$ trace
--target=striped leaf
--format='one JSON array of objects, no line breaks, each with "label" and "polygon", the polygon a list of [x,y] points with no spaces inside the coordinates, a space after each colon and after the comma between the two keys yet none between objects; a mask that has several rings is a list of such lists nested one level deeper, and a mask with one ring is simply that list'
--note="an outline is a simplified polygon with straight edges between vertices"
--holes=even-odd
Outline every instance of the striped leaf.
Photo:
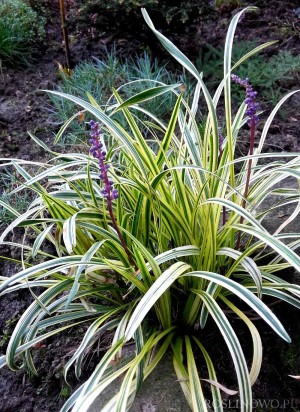
[{"label": "striped leaf", "polygon": [[240,230],[256,237],[268,245],[274,250],[283,258],[288,262],[296,269],[300,272],[300,259],[298,255],[281,241],[275,237],[269,234],[265,231],[258,230],[257,228],[252,228],[248,226],[239,224],[236,224],[232,226],[235,230]]},{"label": "striped leaf", "polygon": [[137,306],[132,315],[125,332],[125,339],[126,341],[130,340],[137,329],[147,314],[157,301],[168,289],[174,282],[177,278],[185,272],[191,268],[188,264],[181,262],[177,262],[164,272],[162,274],[154,283],[143,297]]},{"label": "striped leaf", "polygon": [[[262,276],[260,271],[254,260],[249,257],[243,255],[243,253],[233,249],[223,247],[225,248],[221,248],[217,251],[217,255],[223,256],[228,256],[236,260],[236,265],[235,263],[234,268],[236,267],[237,263],[241,265],[252,278],[257,286],[258,297],[261,299],[262,295]],[[230,273],[227,273],[227,276],[231,276],[230,275],[234,269],[230,267]]]},{"label": "striped leaf", "polygon": [[196,412],[207,412],[206,404],[201,385],[195,360],[191,344],[190,338],[187,336],[185,336],[185,341],[187,360],[188,373],[192,404],[192,410]]},{"label": "striped leaf", "polygon": [[166,86],[159,86],[148,89],[137,94],[131,97],[124,102],[117,106],[112,115],[116,112],[123,109],[133,105],[141,103],[154,98],[172,90],[180,87],[182,83],[177,83],[179,84],[175,84]]},{"label": "striped leaf", "polygon": [[262,353],[263,351],[261,338],[259,333],[257,329],[247,316],[227,299],[224,296],[220,295],[220,298],[224,301],[227,306],[237,314],[239,318],[243,320],[247,326],[251,334],[253,345],[252,368],[251,366],[250,376],[249,374],[251,385],[254,385],[259,375],[261,369],[262,361]]},{"label": "striped leaf", "polygon": [[210,272],[196,271],[181,275],[184,276],[193,276],[206,279],[211,281],[227,289],[232,293],[237,296],[244,301],[263,319],[267,322],[270,326],[280,337],[288,342],[291,342],[291,340],[281,323],[278,319],[266,305],[255,295],[248,290],[242,285],[234,281],[219,274]]},{"label": "striped leaf", "polygon": [[214,299],[210,295],[203,291],[193,291],[200,296],[209,311],[220,331],[228,347],[235,367],[239,388],[241,412],[252,412],[252,395],[250,379],[245,358],[239,341],[234,331],[222,310]]}]

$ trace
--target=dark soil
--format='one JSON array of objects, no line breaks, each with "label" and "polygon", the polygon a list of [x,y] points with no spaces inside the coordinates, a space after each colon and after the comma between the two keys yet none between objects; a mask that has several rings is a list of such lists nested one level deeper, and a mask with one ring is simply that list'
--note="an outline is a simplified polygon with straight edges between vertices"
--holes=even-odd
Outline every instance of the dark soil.
[{"label": "dark soil", "polygon": [[[28,129],[51,147],[58,126],[49,121],[49,111],[50,103],[45,93],[38,90],[53,89],[59,80],[57,62],[64,64],[65,57],[61,39],[59,13],[56,2],[44,0],[48,11],[47,43],[39,46],[35,54],[33,63],[27,67],[4,67],[0,79],[0,152],[2,158],[20,158],[30,160],[39,160],[46,156],[42,149],[33,143],[27,133]],[[0,396],[2,400],[0,408],[2,412],[56,412],[64,402],[65,386],[62,376],[62,366],[74,350],[85,330],[84,326],[53,339],[48,339],[44,347],[34,348],[34,355],[39,373],[38,377],[29,377],[22,371],[14,373],[5,368],[0,371]],[[286,376],[300,374],[300,331],[299,316],[295,309],[279,303],[275,309],[293,339],[293,344],[289,345],[283,342],[259,322],[264,345],[264,361],[262,373],[254,388],[254,399],[275,400],[273,404],[256,410],[300,411],[300,392],[299,383]],[[258,39],[260,43],[279,38],[279,42],[270,49],[271,54],[280,49],[289,51],[295,55],[300,53],[300,20],[294,12],[299,5],[297,1],[254,1],[250,3],[261,7],[258,12],[247,14],[237,31],[237,39],[244,40]],[[69,18],[73,22],[70,28],[72,64],[94,57],[100,56],[115,43],[121,55],[132,55],[150,46],[154,55],[164,58],[168,57],[145,27],[137,40],[119,28],[112,32],[91,27],[92,23],[88,21],[77,26],[74,15]],[[171,28],[162,24],[162,28],[181,49],[192,59],[197,56],[200,47],[205,48],[208,43],[214,46],[224,43],[227,28],[232,16],[237,10],[227,6],[218,9],[194,19],[184,31],[176,31],[176,23]],[[299,98],[289,99],[282,116],[277,116],[271,128],[267,142],[271,150],[281,150],[300,151],[300,129]],[[32,300],[31,293],[23,291],[2,297],[0,303],[0,328],[2,351],[6,347],[8,338],[17,320]],[[16,267],[1,261],[0,274],[6,276],[12,274]],[[279,86],[291,90],[300,86],[298,76]],[[17,252],[3,246],[0,255],[9,257]],[[220,352],[220,367],[226,369]],[[71,380],[73,390],[78,384],[75,379]],[[245,150],[241,141],[240,150]],[[90,369],[96,360],[92,360]],[[245,344],[248,339],[245,333]]]}]

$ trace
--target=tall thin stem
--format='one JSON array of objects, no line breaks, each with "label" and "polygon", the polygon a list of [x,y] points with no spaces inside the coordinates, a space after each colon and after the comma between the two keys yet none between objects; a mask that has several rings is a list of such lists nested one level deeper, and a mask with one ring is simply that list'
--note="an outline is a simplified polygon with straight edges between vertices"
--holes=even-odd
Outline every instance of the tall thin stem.
[{"label": "tall thin stem", "polygon": [[[259,118],[257,114],[257,110],[259,106],[256,101],[257,92],[253,90],[253,86],[249,83],[249,79],[247,78],[243,80],[236,75],[232,74],[231,77],[233,81],[242,86],[246,88],[246,99],[243,101],[246,105],[246,110],[245,112],[246,116],[249,116],[248,124],[250,127],[250,144],[249,153],[252,157],[254,148],[255,134],[255,127],[259,120]],[[248,162],[248,166],[245,185],[244,197],[242,201],[242,207],[245,208],[249,190],[250,181],[252,165],[252,158],[250,158]],[[241,232],[239,230],[236,246],[238,250],[240,248]],[[241,215],[240,220],[241,225],[244,219]]]},{"label": "tall thin stem", "polygon": [[69,44],[69,40],[66,22],[65,13],[65,7],[64,0],[59,0],[60,9],[61,21],[61,26],[63,37],[65,52],[67,69],[68,67],[69,71],[72,67],[71,61]]},{"label": "tall thin stem", "polygon": [[131,253],[128,248],[125,240],[119,228],[115,217],[113,211],[112,203],[112,199],[110,198],[107,199],[108,210],[112,223],[113,226],[119,238],[123,248],[127,255],[130,262],[135,268],[137,271],[138,269],[137,265],[136,263],[132,257]]},{"label": "tall thin stem", "polygon": [[[245,208],[249,190],[250,181],[252,165],[252,158],[250,158],[248,162],[248,166],[247,171],[245,186],[244,197],[242,201],[242,207]],[[254,117],[252,117],[250,123],[250,142],[249,155],[252,156],[253,154],[255,138],[255,127],[256,123]],[[237,244],[237,249],[241,248],[240,247],[241,232],[238,233]],[[240,220],[240,224],[242,224],[244,220],[243,216],[241,216]]]}]

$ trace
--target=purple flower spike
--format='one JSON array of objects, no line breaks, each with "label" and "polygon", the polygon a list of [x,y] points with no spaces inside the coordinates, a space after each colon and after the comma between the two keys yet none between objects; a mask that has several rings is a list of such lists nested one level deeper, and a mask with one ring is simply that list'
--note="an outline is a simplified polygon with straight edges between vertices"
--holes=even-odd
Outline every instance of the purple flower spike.
[{"label": "purple flower spike", "polygon": [[99,163],[100,172],[99,176],[100,180],[104,183],[103,188],[101,192],[104,198],[106,198],[109,204],[114,200],[118,198],[119,194],[118,195],[118,190],[113,188],[113,184],[114,184],[113,180],[108,178],[108,170],[110,166],[109,164],[105,164],[106,156],[106,152],[102,150],[103,145],[100,141],[101,131],[100,124],[91,119],[90,124],[91,130],[90,135],[91,137],[90,141],[91,145],[90,152],[93,157],[98,159]]},{"label": "purple flower spike", "polygon": [[259,107],[259,105],[255,102],[257,94],[257,92],[253,90],[252,86],[249,82],[249,78],[247,78],[243,80],[236,75],[232,74],[231,77],[234,82],[241,85],[241,86],[245,87],[246,91],[246,98],[244,102],[247,106],[245,114],[251,118],[247,121],[250,126],[253,121],[255,125],[259,122],[259,118],[256,113]]},{"label": "purple flower spike", "polygon": [[113,189],[112,192],[112,197],[113,199],[117,199],[119,196],[119,194],[117,189]]},{"label": "purple flower spike", "polygon": [[102,150],[103,144],[100,142],[101,132],[100,124],[91,119],[90,123],[91,133],[90,132],[91,137],[90,141],[91,145],[90,151],[93,157],[98,158],[100,172],[99,176],[100,180],[104,183],[101,190],[102,196],[106,199],[108,212],[110,216],[112,224],[119,238],[121,244],[128,257],[129,263],[135,268],[136,274],[138,270],[138,266],[132,256],[130,251],[127,246],[126,242],[118,226],[116,219],[114,215],[112,202],[118,198],[119,194],[117,189],[113,188],[113,180],[109,179],[108,174],[108,170],[110,165],[105,163],[106,159],[106,152]]},{"label": "purple flower spike", "polygon": [[[248,122],[249,127],[250,125],[250,138],[249,155],[252,156],[253,154],[255,139],[255,129],[259,119],[257,112],[259,106],[256,101],[257,92],[254,91],[252,86],[249,82],[249,80],[247,77],[244,81],[235,75],[230,76],[234,82],[246,88],[246,99],[243,101],[246,105],[246,109],[245,114],[249,117]],[[250,181],[252,170],[252,158],[250,157],[248,164],[246,176],[244,196],[241,207],[245,209],[246,204],[246,200],[248,196]],[[237,240],[236,249],[239,250],[240,248],[240,236],[241,232],[239,232]],[[241,225],[243,222],[243,216],[241,216],[240,221]]]}]

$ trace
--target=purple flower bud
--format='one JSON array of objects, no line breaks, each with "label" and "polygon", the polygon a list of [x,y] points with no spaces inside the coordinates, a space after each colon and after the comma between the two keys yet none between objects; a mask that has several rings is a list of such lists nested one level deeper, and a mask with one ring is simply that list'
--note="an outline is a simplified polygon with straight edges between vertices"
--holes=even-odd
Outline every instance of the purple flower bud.
[{"label": "purple flower bud", "polygon": [[118,190],[117,189],[113,189],[112,192],[112,199],[114,199],[114,200],[118,198],[119,196]]},{"label": "purple flower bud", "polygon": [[249,77],[244,80],[240,79],[238,76],[233,74],[231,77],[234,82],[243,86],[246,88],[246,98],[244,102],[247,106],[245,114],[251,118],[247,121],[247,122],[250,126],[253,120],[255,125],[259,122],[259,118],[256,113],[259,107],[259,106],[255,101],[257,94],[257,92],[253,90],[252,86],[249,82]]},{"label": "purple flower bud", "polygon": [[119,195],[118,190],[113,188],[113,184],[114,184],[113,180],[109,179],[107,171],[111,165],[105,163],[106,157],[106,152],[101,150],[103,146],[99,139],[101,134],[100,129],[100,124],[91,119],[90,124],[91,130],[90,134],[91,138],[90,141],[91,145],[90,152],[92,156],[98,159],[100,172],[99,177],[104,183],[104,185],[101,191],[103,197],[107,199],[108,202],[117,199]]}]

